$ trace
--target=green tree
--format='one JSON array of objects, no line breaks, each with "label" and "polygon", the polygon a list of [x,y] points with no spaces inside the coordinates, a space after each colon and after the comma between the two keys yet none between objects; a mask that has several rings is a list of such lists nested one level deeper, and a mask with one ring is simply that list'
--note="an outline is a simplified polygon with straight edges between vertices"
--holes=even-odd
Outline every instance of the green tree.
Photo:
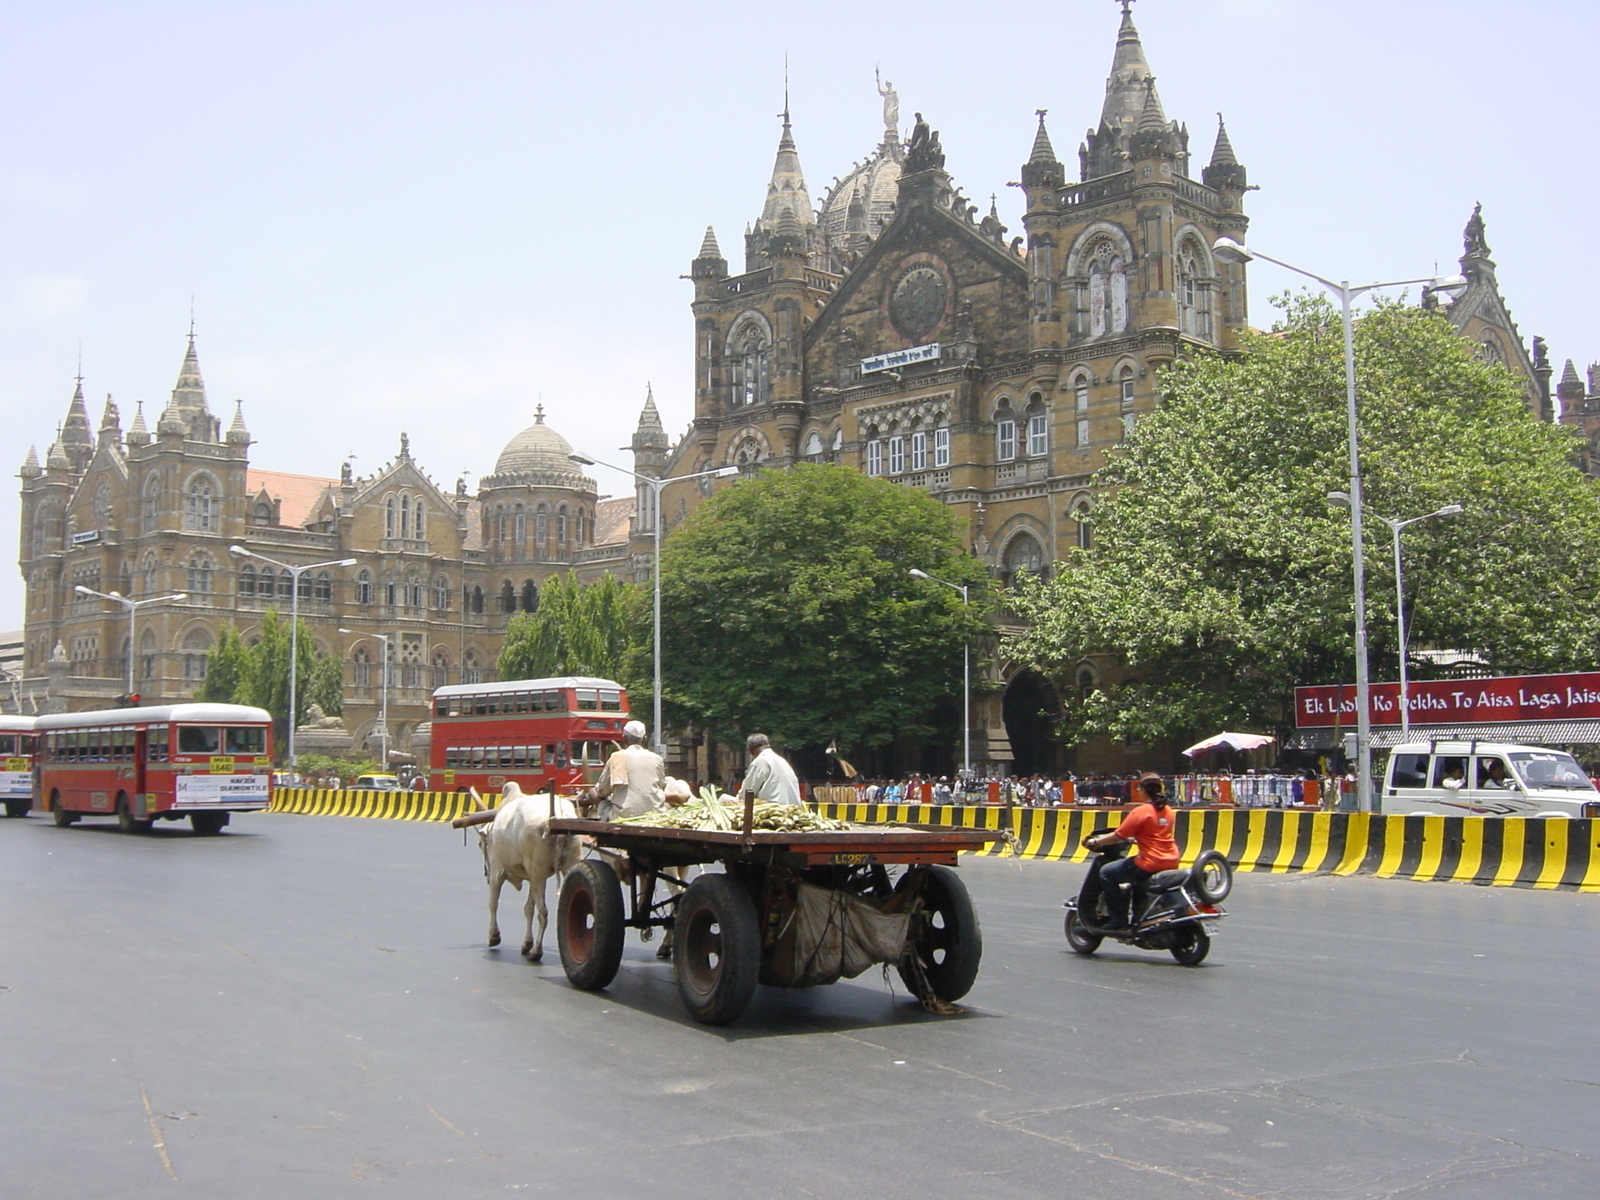
[{"label": "green tree", "polygon": [[[1220,727],[1292,727],[1292,687],[1354,677],[1349,513],[1327,505],[1326,494],[1349,486],[1343,361],[1339,315],[1320,298],[1286,300],[1285,318],[1272,335],[1253,338],[1241,358],[1196,357],[1165,373],[1161,408],[1144,418],[1099,481],[1118,488],[1095,514],[1093,549],[1072,552],[1049,581],[1023,588],[1013,604],[1033,625],[1007,649],[1070,684],[1086,657],[1113,656],[1126,677],[1069,703],[1064,732],[1152,740]],[[1592,666],[1600,623],[1600,495],[1573,466],[1573,435],[1530,415],[1523,381],[1478,359],[1442,317],[1399,304],[1381,306],[1359,320],[1356,338],[1363,477],[1368,513],[1404,520],[1459,501],[1465,512],[1412,526],[1404,541],[1409,643],[1474,650],[1502,674]],[[1366,522],[1368,618],[1374,679],[1393,678],[1397,671],[1392,544],[1386,525]]]},{"label": "green tree", "polygon": [[574,573],[552,576],[542,587],[536,612],[515,615],[510,622],[497,666],[502,679],[534,678],[569,675],[588,675],[615,679],[626,684],[633,682],[642,648],[648,638],[648,595],[638,586],[607,576],[589,585],[581,584]]},{"label": "green tree", "polygon": [[[290,627],[273,608],[263,615],[260,636],[254,644],[246,646],[233,628],[225,629],[207,657],[206,679],[196,696],[203,700],[251,705],[263,708],[273,715],[276,734],[281,744],[286,736],[289,695]],[[299,626],[296,710],[296,725],[303,723],[311,703],[318,703],[328,715],[342,715],[343,677],[341,661],[331,656],[317,654],[311,630],[302,621]]]},{"label": "green tree", "polygon": [[[963,640],[985,634],[990,582],[983,566],[962,550],[953,513],[925,493],[841,467],[804,464],[740,483],[708,499],[667,541],[663,555],[664,698],[675,717],[703,724],[723,741],[760,729],[796,748],[820,748],[836,737],[842,749],[884,746],[898,734],[926,735],[936,702],[959,694]],[[971,589],[972,603],[965,608],[954,590],[909,576],[914,567]]]},{"label": "green tree", "polygon": [[205,678],[196,695],[198,700],[220,703],[234,703],[242,681],[250,670],[250,653],[232,626],[223,629],[216,643],[208,653]]}]

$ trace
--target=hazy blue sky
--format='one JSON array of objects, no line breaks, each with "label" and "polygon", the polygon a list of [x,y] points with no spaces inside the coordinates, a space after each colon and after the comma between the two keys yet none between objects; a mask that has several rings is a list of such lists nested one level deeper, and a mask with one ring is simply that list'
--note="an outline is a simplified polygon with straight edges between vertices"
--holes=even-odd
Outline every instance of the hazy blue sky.
[{"label": "hazy blue sky", "polygon": [[[1119,17],[1113,0],[760,4],[509,3],[490,0],[144,3],[0,0],[0,417],[12,471],[34,443],[42,456],[70,397],[80,349],[93,420],[111,391],[128,422],[139,399],[152,425],[177,377],[193,294],[201,359],[213,410],[227,417],[242,398],[257,466],[333,477],[349,454],[359,475],[380,468],[408,430],[415,456],[447,490],[464,470],[476,481],[543,399],[549,422],[579,448],[604,456],[627,441],[649,380],[673,435],[692,418],[688,264],[710,222],[736,271],[772,165],[787,53],[795,134],[814,199],[877,143],[881,124],[874,66],[897,86],[905,127],[919,110],[941,134],[954,180],[975,200],[997,192],[1003,220],[1020,234],[1017,179],[1041,107],[1064,161],[1097,118]],[[1252,243],[1332,278],[1404,278],[1454,269],[1463,223],[1481,199],[1503,288],[1525,339],[1545,335],[1556,360],[1598,358],[1595,99],[1600,2],[1583,0],[1520,5],[1497,0],[1139,0],[1134,11],[1168,115],[1189,123],[1199,164],[1209,155],[1218,109],[1252,178]],[[1269,297],[1293,278],[1261,266],[1252,271],[1253,320],[1270,323]],[[20,583],[11,569],[0,575],[0,629],[20,626]],[[16,548],[15,483],[0,490],[6,556]]]}]

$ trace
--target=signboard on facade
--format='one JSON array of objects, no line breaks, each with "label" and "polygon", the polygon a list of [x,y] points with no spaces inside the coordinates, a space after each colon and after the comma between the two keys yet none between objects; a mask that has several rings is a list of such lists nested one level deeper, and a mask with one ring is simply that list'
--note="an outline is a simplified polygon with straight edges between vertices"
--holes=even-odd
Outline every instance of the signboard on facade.
[{"label": "signboard on facade", "polygon": [[931,343],[861,359],[860,370],[863,375],[921,362],[941,359],[942,343]]},{"label": "signboard on facade", "polygon": [[[1416,725],[1488,724],[1600,719],[1600,672],[1440,681],[1408,682],[1407,695],[1410,723]],[[1295,688],[1295,720],[1297,729],[1326,728],[1336,724],[1353,727],[1357,723],[1356,690],[1353,684]],[[1400,726],[1399,683],[1388,682],[1369,685],[1369,721],[1371,726]]]},{"label": "signboard on facade", "polygon": [[78,532],[71,535],[71,541],[73,545],[81,545],[95,542],[101,539],[101,531],[97,529]]}]

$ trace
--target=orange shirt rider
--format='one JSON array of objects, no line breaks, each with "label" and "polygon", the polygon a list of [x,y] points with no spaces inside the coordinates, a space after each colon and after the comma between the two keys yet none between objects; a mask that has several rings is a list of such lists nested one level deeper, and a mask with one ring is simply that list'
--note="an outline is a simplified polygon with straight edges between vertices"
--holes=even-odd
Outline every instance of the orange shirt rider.
[{"label": "orange shirt rider", "polygon": [[1134,862],[1143,871],[1150,874],[1179,867],[1180,855],[1173,835],[1174,823],[1172,810],[1164,804],[1159,807],[1151,803],[1141,803],[1130,812],[1115,831],[1114,837],[1125,842],[1136,842],[1138,850]]}]

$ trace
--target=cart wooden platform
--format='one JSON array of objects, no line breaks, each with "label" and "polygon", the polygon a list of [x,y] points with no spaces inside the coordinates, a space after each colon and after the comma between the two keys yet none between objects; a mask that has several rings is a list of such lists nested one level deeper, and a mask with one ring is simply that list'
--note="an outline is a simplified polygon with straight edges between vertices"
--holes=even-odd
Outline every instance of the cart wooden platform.
[{"label": "cart wooden platform", "polygon": [[[573,986],[591,991],[607,987],[620,967],[626,930],[635,927],[647,939],[658,929],[668,931],[680,994],[691,1015],[705,1024],[730,1024],[745,1010],[757,986],[811,986],[840,977],[816,963],[820,946],[795,941],[806,936],[800,912],[809,896],[813,911],[820,888],[840,923],[820,945],[825,957],[852,920],[903,932],[893,951],[881,950],[872,961],[893,962],[906,986],[928,1007],[945,1012],[973,986],[981,957],[981,935],[973,904],[954,868],[961,852],[980,850],[1003,835],[996,831],[961,828],[900,826],[828,832],[704,831],[578,819],[555,819],[551,832],[587,836],[599,852],[568,873],[558,901],[557,936],[563,966]],[[722,872],[702,873],[685,886],[676,880],[677,869],[721,863]]]}]

